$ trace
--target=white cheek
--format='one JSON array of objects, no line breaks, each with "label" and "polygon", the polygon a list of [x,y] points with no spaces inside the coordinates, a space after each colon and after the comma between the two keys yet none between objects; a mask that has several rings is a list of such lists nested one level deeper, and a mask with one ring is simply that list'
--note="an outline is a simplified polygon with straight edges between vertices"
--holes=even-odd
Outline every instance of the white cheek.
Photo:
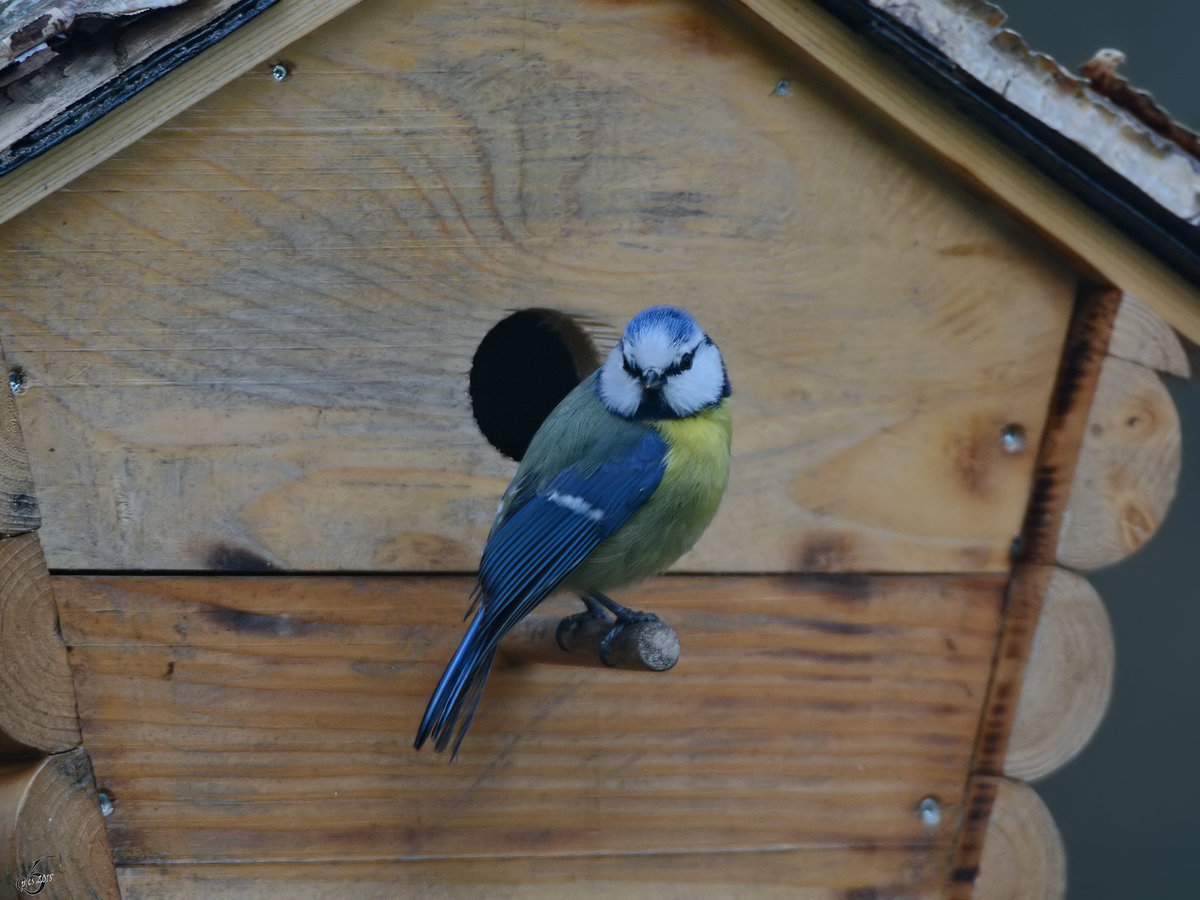
[{"label": "white cheek", "polygon": [[606,359],[599,374],[599,391],[602,402],[615,413],[626,416],[631,416],[635,414],[642,400],[642,390],[640,384],[624,370],[623,359],[619,350],[615,348]]},{"label": "white cheek", "polygon": [[720,355],[713,347],[711,352],[704,352],[697,354],[692,368],[671,378],[664,389],[664,396],[667,402],[678,415],[685,416],[694,414],[702,409],[718,402],[721,396],[725,378]]}]

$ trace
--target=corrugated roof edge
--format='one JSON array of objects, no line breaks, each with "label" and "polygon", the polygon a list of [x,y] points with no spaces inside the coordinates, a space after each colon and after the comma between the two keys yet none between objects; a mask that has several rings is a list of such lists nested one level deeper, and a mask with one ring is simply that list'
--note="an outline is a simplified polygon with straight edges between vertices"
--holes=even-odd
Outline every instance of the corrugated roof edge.
[{"label": "corrugated roof edge", "polygon": [[[1008,148],[1057,183],[1194,286],[1200,287],[1200,175],[1194,158],[1091,89],[1052,60],[1028,50],[1013,50],[1025,43],[1001,26],[1005,14],[981,0],[814,0],[821,7]],[[1078,140],[1066,134],[1066,121],[1076,118],[1097,123],[1096,135],[1082,127]],[[997,81],[999,91],[969,69],[969,64],[994,81],[1006,71],[1013,79]],[[1118,169],[1101,152],[1114,158],[1129,157]],[[974,57],[993,60],[989,67],[971,61]],[[1018,105],[1014,97],[1022,97],[1035,112]],[[1169,205],[1163,193],[1175,193]],[[1174,183],[1164,190],[1155,182]],[[1077,116],[1065,114],[1073,106]]]},{"label": "corrugated roof edge", "polygon": [[143,61],[90,93],[51,119],[0,151],[0,177],[5,175],[85,128],[168,73],[218,42],[261,12],[275,4],[279,0],[241,0],[223,14],[182,38],[158,50]]},{"label": "corrugated roof edge", "polygon": [[984,0],[869,0],[871,5],[924,39],[959,67],[1010,102],[1083,147],[1179,218],[1194,222],[1200,219],[1200,161],[1172,138],[1094,89],[1088,80],[1070,72],[1051,57],[1031,49],[1018,33],[1004,27],[1006,13]]}]

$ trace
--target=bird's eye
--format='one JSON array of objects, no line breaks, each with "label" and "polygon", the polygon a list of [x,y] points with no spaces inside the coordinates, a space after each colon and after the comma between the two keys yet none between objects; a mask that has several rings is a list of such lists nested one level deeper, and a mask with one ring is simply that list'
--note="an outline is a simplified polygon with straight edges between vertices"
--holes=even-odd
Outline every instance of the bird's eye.
[{"label": "bird's eye", "polygon": [[640,376],[640,372],[630,359],[622,355],[624,371],[631,377],[636,379]]},{"label": "bird's eye", "polygon": [[694,355],[694,351],[689,351],[682,356],[678,364],[678,369],[681,371],[686,371],[690,369],[693,363]]}]

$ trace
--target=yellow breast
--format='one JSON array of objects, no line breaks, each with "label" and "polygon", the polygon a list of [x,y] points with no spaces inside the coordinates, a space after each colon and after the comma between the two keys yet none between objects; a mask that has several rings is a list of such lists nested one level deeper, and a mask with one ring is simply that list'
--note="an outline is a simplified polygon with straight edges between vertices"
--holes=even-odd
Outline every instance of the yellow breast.
[{"label": "yellow breast", "polygon": [[698,473],[709,472],[708,477],[722,472],[720,488],[724,489],[724,480],[727,476],[731,442],[731,400],[725,397],[718,405],[688,418],[655,421],[653,425],[663,436],[668,446],[665,478],[672,481],[690,471]]},{"label": "yellow breast", "polygon": [[727,398],[717,406],[687,419],[657,421],[650,423],[662,435],[668,446],[665,470],[661,484],[650,499],[614,534],[601,543],[566,581],[568,587],[602,590],[636,581],[663,570],[694,545],[716,512],[727,483],[730,463],[731,424],[730,405]]},{"label": "yellow breast", "polygon": [[657,510],[661,532],[669,545],[673,544],[681,548],[677,553],[690,548],[714,515],[726,488],[730,464],[731,430],[731,402],[727,397],[717,406],[685,419],[656,421],[652,424],[663,436],[668,446],[663,481],[653,500],[662,501],[662,507]]}]

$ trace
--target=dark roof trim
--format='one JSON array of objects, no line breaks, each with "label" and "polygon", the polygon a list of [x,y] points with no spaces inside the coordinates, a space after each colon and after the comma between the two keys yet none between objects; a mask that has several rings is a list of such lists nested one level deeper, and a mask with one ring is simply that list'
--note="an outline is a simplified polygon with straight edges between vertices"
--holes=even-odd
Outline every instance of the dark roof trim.
[{"label": "dark roof trim", "polygon": [[1191,283],[1200,288],[1200,225],[1188,222],[1158,204],[1143,191],[1084,148],[1020,108],[972,76],[916,32],[862,0],[814,0],[819,5],[980,126],[1007,147],[1065,189]]},{"label": "dark roof trim", "polygon": [[76,102],[59,114],[20,139],[0,155],[0,177],[26,162],[42,154],[58,143],[82,130],[180,65],[190,60],[222,39],[264,10],[274,5],[278,0],[241,0],[223,14],[179,40],[162,48],[144,60]]}]

